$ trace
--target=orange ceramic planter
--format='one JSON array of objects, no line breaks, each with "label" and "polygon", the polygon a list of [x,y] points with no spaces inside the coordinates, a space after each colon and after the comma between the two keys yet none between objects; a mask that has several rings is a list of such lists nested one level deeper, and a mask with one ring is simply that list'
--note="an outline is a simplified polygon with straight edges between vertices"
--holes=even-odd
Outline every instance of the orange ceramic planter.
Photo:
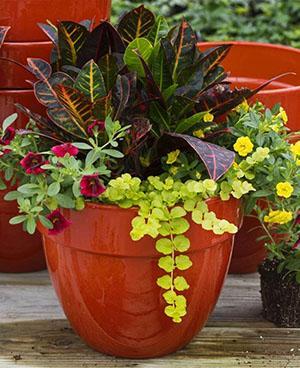
[{"label": "orange ceramic planter", "polygon": [[[17,205],[13,202],[8,202],[3,199],[5,193],[0,190],[0,272],[31,272],[40,270],[45,268],[45,261],[41,239],[39,235],[30,236],[22,230],[22,226],[18,225],[9,225],[9,219],[18,214]],[[16,112],[15,103],[20,103],[30,108],[34,111],[39,113],[43,113],[44,109],[37,101],[32,90],[0,90],[0,122],[10,115]],[[24,128],[29,119],[21,114],[14,125],[16,128]]]},{"label": "orange ceramic planter", "polygon": [[48,41],[47,37],[36,24],[40,22],[44,23],[48,20],[55,24],[59,20],[65,20],[80,21],[86,19],[94,19],[97,23],[102,19],[106,19],[110,16],[111,0],[0,0],[0,25],[5,26],[13,26],[7,35],[7,41],[19,42],[40,41]]},{"label": "orange ceramic planter", "polygon": [[[14,43],[8,42],[3,44],[2,48],[0,50],[0,57],[8,58],[18,62],[26,66],[28,57],[37,58],[41,58],[45,60],[49,60],[50,53],[53,46],[51,42],[21,43]],[[29,72],[28,72],[20,66],[10,62],[0,60],[0,89],[27,89],[31,88],[30,84],[25,80],[34,80],[33,75]]]},{"label": "orange ceramic planter", "polygon": [[[227,272],[232,250],[233,236],[227,234],[217,236],[192,223],[188,234],[191,244],[189,255],[193,262],[193,267],[183,273],[191,286],[185,294],[189,302],[187,315],[181,324],[175,324],[164,313],[165,302],[162,297],[163,292],[156,284],[156,279],[164,274],[157,266],[159,255],[155,249],[155,241],[150,236],[136,243],[130,239],[131,222],[138,212],[134,209],[121,209],[115,206],[100,205],[88,203],[83,212],[65,210],[64,215],[73,224],[62,233],[56,236],[49,236],[46,229],[41,228],[48,267],[56,291],[66,315],[74,329],[88,345],[99,351],[110,355],[133,358],[147,358],[160,356],[174,352],[188,343],[204,325],[213,309],[220,293]],[[209,208],[215,212],[219,218],[224,218],[238,225],[241,217],[239,201],[233,199],[227,202],[216,199],[207,201]]]},{"label": "orange ceramic planter", "polygon": [[285,46],[260,43],[234,41],[236,42],[209,42],[199,43],[200,50],[204,50],[222,44],[234,44],[229,53],[222,63],[226,70],[230,71],[230,76],[229,80],[233,83],[233,86],[241,87],[242,86],[253,88],[257,87],[266,81],[277,75],[288,72],[295,72],[297,75],[288,75],[272,83],[254,97],[254,100],[259,100],[267,106],[271,107],[280,102],[287,112],[289,119],[288,126],[292,131],[296,131],[300,130],[300,123],[299,119],[300,113],[300,50]]},{"label": "orange ceramic planter", "polygon": [[258,238],[265,235],[264,231],[262,230],[261,225],[258,219],[250,216],[244,216],[243,224],[239,232],[237,234],[236,233],[232,259],[230,266],[229,272],[236,274],[253,273],[257,271],[258,267],[266,257],[267,253],[264,245],[265,241],[257,241]]},{"label": "orange ceramic planter", "polygon": [[[45,113],[45,109],[36,99],[33,90],[0,90],[0,122],[2,123],[3,120],[10,115],[16,112],[15,103],[19,103],[25,106],[36,113],[43,114]],[[14,126],[15,127],[20,128],[24,128],[28,121],[28,118],[20,113],[19,112],[19,116]]]},{"label": "orange ceramic planter", "polygon": [[8,202],[4,200],[4,196],[9,190],[5,191],[0,191],[0,214],[1,212],[0,220],[0,272],[14,273],[21,272],[32,272],[41,270],[46,268],[46,264],[40,234],[30,235],[23,231],[22,225],[9,225],[9,219],[17,215],[18,215],[18,207],[16,202]]}]

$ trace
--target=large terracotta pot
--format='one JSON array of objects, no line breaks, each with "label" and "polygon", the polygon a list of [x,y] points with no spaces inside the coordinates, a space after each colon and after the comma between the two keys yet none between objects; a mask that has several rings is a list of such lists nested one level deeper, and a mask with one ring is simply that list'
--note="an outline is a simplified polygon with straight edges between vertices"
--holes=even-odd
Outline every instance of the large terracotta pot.
[{"label": "large terracotta pot", "polygon": [[267,106],[271,107],[280,102],[287,112],[289,120],[288,126],[291,130],[296,131],[300,130],[300,124],[299,120],[300,112],[300,50],[285,46],[251,42],[242,42],[237,41],[233,42],[209,42],[199,43],[200,50],[204,50],[222,44],[229,43],[234,45],[222,63],[226,70],[230,72],[230,80],[234,86],[240,87],[243,86],[254,88],[258,87],[259,85],[275,76],[288,72],[295,72],[297,75],[288,75],[272,83],[253,98],[259,100]]},{"label": "large terracotta pot", "polygon": [[[0,90],[0,123],[8,116],[16,112],[15,103],[19,103],[27,107],[33,111],[40,114],[45,114],[45,108],[41,104],[37,102],[33,90]],[[20,113],[18,118],[14,126],[18,128],[24,128],[28,121],[28,118]]]},{"label": "large terracotta pot", "polygon": [[86,19],[95,19],[96,24],[102,19],[106,19],[110,16],[111,0],[0,0],[0,25],[5,26],[13,26],[7,35],[7,41],[19,42],[40,41],[48,41],[47,36],[38,28],[37,23],[49,20],[54,24],[59,20],[65,20],[80,21]]},{"label": "large terracotta pot", "polygon": [[[51,50],[53,46],[51,42],[39,42],[33,43],[29,42],[25,43],[12,42],[8,42],[3,44],[2,48],[0,50],[0,57],[8,58],[18,62],[26,66],[28,57],[35,58],[41,58],[48,61]],[[34,80],[33,75],[29,72],[22,68],[22,67],[10,62],[0,60],[0,89],[27,89],[31,88],[30,84],[25,80]]]},{"label": "large terracotta pot", "polygon": [[15,201],[13,202],[8,202],[4,200],[4,197],[7,192],[14,189],[11,188],[5,191],[0,191],[0,214],[1,212],[0,221],[0,272],[5,272],[9,273],[14,272],[32,272],[41,270],[46,268],[46,264],[40,234],[30,235],[23,231],[22,225],[10,225],[9,220],[18,214],[18,207]]},{"label": "large terracotta pot", "polygon": [[[156,284],[156,279],[164,274],[157,265],[159,255],[155,249],[155,241],[150,236],[136,243],[130,239],[131,221],[138,214],[136,209],[121,209],[114,206],[91,204],[89,203],[83,212],[65,210],[64,215],[73,224],[62,233],[56,236],[49,236],[46,229],[41,228],[48,267],[55,289],[66,315],[74,329],[87,344],[101,352],[116,356],[135,358],[147,358],[160,356],[173,352],[187,344],[202,328],[215,305],[221,290],[227,272],[232,250],[233,236],[228,234],[217,236],[192,223],[188,234],[191,244],[189,255],[194,265],[184,273],[190,285],[190,289],[185,294],[189,302],[188,311],[181,324],[177,324],[163,314],[165,303],[162,297],[163,292]],[[232,199],[226,203],[218,199],[208,200],[209,208],[215,212],[219,218],[224,218],[238,225],[241,217],[239,201]]]}]

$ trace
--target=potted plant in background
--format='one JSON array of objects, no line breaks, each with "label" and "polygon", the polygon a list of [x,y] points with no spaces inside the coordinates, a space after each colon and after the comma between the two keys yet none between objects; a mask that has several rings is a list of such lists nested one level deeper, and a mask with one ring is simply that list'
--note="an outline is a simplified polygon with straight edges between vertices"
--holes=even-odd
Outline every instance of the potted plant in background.
[{"label": "potted plant in background", "polygon": [[[300,113],[299,106],[300,97],[299,76],[299,70],[300,50],[285,46],[260,43],[256,42],[228,41],[227,43],[233,45],[228,56],[224,61],[224,68],[230,69],[231,73],[228,79],[232,84],[232,86],[246,86],[253,89],[274,75],[282,73],[286,71],[295,72],[295,75],[287,75],[278,81],[273,81],[268,87],[256,95],[253,100],[258,100],[270,108],[279,102],[285,110],[288,117],[287,127],[293,131],[299,130],[298,117]],[[264,258],[266,254],[263,242],[256,242],[256,238],[260,235],[261,229],[257,218],[246,216],[242,227],[236,237],[233,257],[230,269],[231,273],[242,273],[255,272],[258,266]],[[204,42],[199,44],[200,50],[205,50],[220,44],[220,42]]]},{"label": "potted plant in background", "polygon": [[290,133],[287,127],[287,119],[285,111],[278,105],[271,110],[266,109],[259,103],[250,108],[246,102],[238,107],[238,111],[231,113],[227,120],[226,129],[230,130],[231,136],[216,137],[215,142],[227,147],[232,147],[237,153],[235,169],[240,171],[239,177],[246,177],[256,190],[248,193],[245,198],[245,213],[258,225],[254,230],[259,246],[265,245],[265,259],[259,268],[261,279],[261,289],[263,305],[263,316],[270,321],[282,327],[300,327],[300,306],[299,302],[300,286],[299,215],[300,165],[300,141],[297,141],[298,134]]},{"label": "potted plant in background", "polygon": [[[208,142],[216,136],[224,136],[223,124],[215,123],[215,116],[222,116],[258,91],[245,88],[232,90],[221,82],[228,76],[220,64],[230,48],[227,44],[203,54],[198,51],[196,34],[186,21],[170,31],[165,20],[141,6],[123,16],[116,29],[108,22],[103,22],[90,32],[82,25],[71,22],[63,22],[46,30],[53,42],[56,51],[53,66],[40,59],[28,59],[28,68],[38,80],[34,85],[36,97],[47,109],[47,119],[18,104],[18,109],[32,119],[26,129],[19,130],[13,140],[3,147],[2,162],[12,168],[18,160],[23,171],[22,186],[6,195],[6,200],[17,200],[21,214],[11,220],[12,225],[22,223],[29,233],[33,233],[37,225],[43,236],[49,271],[58,296],[66,314],[75,330],[89,345],[105,353],[127,357],[151,357],[167,354],[185,345],[204,325],[218,298],[229,264],[233,239],[241,220],[240,198],[255,189],[234,165],[235,153],[225,148],[227,141],[221,146]],[[267,157],[258,150],[259,164]],[[5,126],[1,135],[6,136],[9,126]],[[57,32],[62,25],[67,34]]]}]

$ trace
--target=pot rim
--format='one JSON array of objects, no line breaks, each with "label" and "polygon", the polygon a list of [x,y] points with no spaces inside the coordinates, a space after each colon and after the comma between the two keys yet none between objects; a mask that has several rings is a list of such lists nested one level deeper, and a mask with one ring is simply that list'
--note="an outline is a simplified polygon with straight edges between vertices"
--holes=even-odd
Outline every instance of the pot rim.
[{"label": "pot rim", "polygon": [[2,44],[2,48],[9,47],[30,47],[35,46],[37,47],[45,45],[48,46],[48,45],[52,45],[54,44],[50,41],[23,41],[25,42],[19,41],[7,41]]},{"label": "pot rim", "polygon": [[[244,47],[249,46],[256,46],[265,48],[278,50],[287,51],[300,55],[300,49],[297,49],[290,46],[277,44],[266,43],[262,42],[248,41],[223,41],[208,41],[198,42],[197,45],[199,47],[203,46],[206,44],[211,44],[212,46],[223,45],[244,46]],[[274,89],[265,89],[259,92],[258,92],[257,96],[262,95],[270,95],[270,94],[274,95],[283,93],[300,91],[300,86],[293,86],[289,87]]]},{"label": "pot rim", "polygon": [[19,95],[26,94],[30,94],[34,95],[34,90],[31,88],[27,88],[29,89],[0,89],[0,95],[7,95],[14,94]]},{"label": "pot rim", "polygon": [[[128,211],[135,212],[140,209],[136,206],[135,206],[128,208],[123,208],[116,204],[98,203],[87,201],[85,201],[85,206],[91,209],[102,209],[113,210],[117,209],[120,210],[124,210]],[[222,201],[220,197],[212,197],[214,198],[209,198],[205,200],[206,203],[225,202],[235,201],[239,201],[239,200],[233,197],[229,197],[231,198],[227,201]],[[178,205],[177,203],[176,206]]]}]

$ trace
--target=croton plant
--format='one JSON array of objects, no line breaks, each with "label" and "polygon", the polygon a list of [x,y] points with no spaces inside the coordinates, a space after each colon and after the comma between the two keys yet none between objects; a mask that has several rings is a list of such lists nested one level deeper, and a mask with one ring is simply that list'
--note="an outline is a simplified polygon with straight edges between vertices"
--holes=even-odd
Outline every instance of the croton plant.
[{"label": "croton plant", "polygon": [[[43,60],[29,58],[25,68],[33,74],[32,84],[37,100],[45,107],[46,115],[41,116],[21,105],[16,107],[30,118],[27,128],[15,131],[12,125],[17,116],[9,117],[3,124],[0,143],[0,170],[4,172],[6,181],[18,181],[18,189],[7,194],[6,200],[18,200],[20,215],[11,220],[12,224],[22,223],[29,233],[34,233],[38,221],[49,229],[49,234],[54,236],[70,225],[63,214],[63,208],[84,210],[86,200],[115,204],[127,208],[134,206],[139,208],[138,216],[133,220],[131,238],[137,241],[147,235],[156,239],[156,250],[162,254],[158,264],[163,273],[156,283],[165,290],[163,295],[167,305],[164,312],[175,322],[180,322],[186,313],[187,302],[183,292],[190,287],[182,272],[193,265],[186,252],[191,245],[186,233],[190,225],[185,216],[190,212],[192,220],[206,230],[219,234],[236,232],[238,227],[210,212],[205,201],[209,198],[218,196],[227,201],[231,196],[238,198],[256,190],[248,175],[234,166],[235,154],[227,137],[235,137],[225,115],[261,89],[250,90],[246,88],[232,89],[226,80],[227,74],[220,64],[230,50],[230,45],[221,46],[202,52],[197,48],[197,34],[185,20],[170,30],[165,19],[141,6],[124,15],[116,27],[105,20],[95,27],[91,21],[40,24],[53,43],[51,64]],[[252,163],[261,166],[268,154]],[[260,156],[261,147],[259,143],[254,155]]]}]

